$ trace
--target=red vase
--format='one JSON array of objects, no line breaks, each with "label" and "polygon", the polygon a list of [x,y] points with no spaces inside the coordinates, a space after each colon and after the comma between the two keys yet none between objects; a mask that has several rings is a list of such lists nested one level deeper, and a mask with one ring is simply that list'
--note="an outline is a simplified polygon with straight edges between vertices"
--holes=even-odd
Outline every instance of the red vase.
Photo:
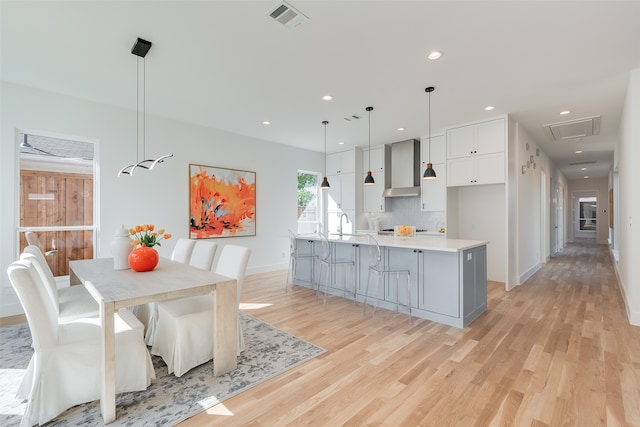
[{"label": "red vase", "polygon": [[131,251],[128,257],[128,262],[132,269],[137,272],[141,272],[150,271],[154,269],[157,265],[159,261],[159,256],[158,252],[154,249],[146,246],[141,246]]}]

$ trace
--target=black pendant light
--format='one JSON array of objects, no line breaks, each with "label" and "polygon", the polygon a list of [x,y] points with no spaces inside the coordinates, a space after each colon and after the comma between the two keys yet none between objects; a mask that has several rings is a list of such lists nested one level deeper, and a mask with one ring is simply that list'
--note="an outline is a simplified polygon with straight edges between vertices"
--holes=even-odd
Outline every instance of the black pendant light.
[{"label": "black pendant light", "polygon": [[374,178],[373,178],[370,165],[371,155],[370,151],[371,149],[371,112],[373,109],[372,105],[368,107],[366,107],[366,110],[369,114],[369,150],[368,154],[369,158],[369,169],[367,173],[367,175],[364,181],[365,186],[366,185],[371,185],[375,184]]},{"label": "black pendant light", "polygon": [[424,179],[436,179],[436,173],[431,162],[430,156],[431,146],[431,102],[430,104],[431,93],[436,89],[431,86],[424,89],[429,94],[428,115],[428,131],[429,153],[428,164],[423,176]]},{"label": "black pendant light", "polygon": [[324,175],[325,175],[321,184],[321,189],[324,190],[328,190],[330,187],[326,174],[327,164],[326,156],[327,158],[326,149],[326,126],[329,122],[325,120],[321,123],[324,125],[324,148],[325,162],[325,166]]},{"label": "black pendant light", "polygon": [[[146,132],[145,119],[146,112],[145,109],[145,57],[152,45],[151,42],[138,37],[135,43],[131,50],[132,54],[138,56],[137,61],[137,119],[136,123],[137,133],[137,150],[136,163],[131,164],[124,167],[118,172],[117,176],[126,175],[132,175],[137,168],[152,170],[157,165],[164,162],[168,158],[173,157],[173,154],[168,154],[161,156],[156,159],[145,159],[146,155],[145,130]],[[142,78],[142,116],[140,113],[140,82]],[[140,72],[140,65],[142,62],[142,76]],[[140,127],[140,117],[142,117],[142,127]],[[142,132],[142,138],[139,137]],[[141,156],[143,160],[139,160]]]}]

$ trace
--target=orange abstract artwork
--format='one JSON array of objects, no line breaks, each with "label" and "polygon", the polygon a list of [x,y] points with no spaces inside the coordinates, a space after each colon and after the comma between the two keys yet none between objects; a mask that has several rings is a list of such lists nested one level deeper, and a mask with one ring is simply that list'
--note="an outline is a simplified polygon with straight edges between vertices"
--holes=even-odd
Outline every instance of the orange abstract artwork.
[{"label": "orange abstract artwork", "polygon": [[190,238],[200,239],[205,238],[247,236],[256,236],[256,183],[255,172],[228,169],[190,164]]}]

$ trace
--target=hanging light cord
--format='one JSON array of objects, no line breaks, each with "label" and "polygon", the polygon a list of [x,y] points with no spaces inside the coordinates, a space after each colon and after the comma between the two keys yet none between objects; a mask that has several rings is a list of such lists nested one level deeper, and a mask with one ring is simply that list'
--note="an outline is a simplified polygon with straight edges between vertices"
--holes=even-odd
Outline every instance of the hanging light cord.
[{"label": "hanging light cord", "polygon": [[367,109],[369,113],[368,122],[369,122],[368,125],[369,129],[368,130],[369,136],[368,134],[369,140],[369,156],[368,154],[369,160],[369,170],[371,173],[371,165],[370,167],[371,161],[370,163],[371,157],[371,152],[370,154],[371,146],[371,113],[372,107],[368,107]]},{"label": "hanging light cord", "polygon": [[[146,154],[146,69],[145,56],[152,44],[139,38],[132,49],[131,53],[137,56],[136,95],[136,163],[125,166],[118,172],[117,176],[126,175],[132,175],[136,168],[140,167],[144,169],[151,170],[159,163],[163,163],[166,158],[173,157],[173,153],[161,156],[156,159],[145,159]],[[142,106],[142,129],[140,125],[140,61],[143,60],[143,68],[142,72],[143,84],[142,89],[143,93]],[[140,43],[146,44],[148,48],[139,50]],[[142,147],[142,160],[140,160],[140,148]],[[142,134],[142,144],[139,140]]]},{"label": "hanging light cord", "polygon": [[428,102],[428,113],[429,125],[428,129],[429,141],[429,163],[431,163],[430,153],[431,151],[431,108],[430,104],[431,92],[433,91],[429,91]]}]

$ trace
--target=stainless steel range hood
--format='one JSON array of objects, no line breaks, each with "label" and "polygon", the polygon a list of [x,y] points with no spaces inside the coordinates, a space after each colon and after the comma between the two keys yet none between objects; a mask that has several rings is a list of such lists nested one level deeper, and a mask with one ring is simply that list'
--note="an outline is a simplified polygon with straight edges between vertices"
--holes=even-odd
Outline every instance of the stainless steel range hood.
[{"label": "stainless steel range hood", "polygon": [[420,142],[416,138],[391,144],[391,188],[386,189],[383,194],[384,198],[393,197],[415,197],[420,196],[421,191],[420,184]]}]

